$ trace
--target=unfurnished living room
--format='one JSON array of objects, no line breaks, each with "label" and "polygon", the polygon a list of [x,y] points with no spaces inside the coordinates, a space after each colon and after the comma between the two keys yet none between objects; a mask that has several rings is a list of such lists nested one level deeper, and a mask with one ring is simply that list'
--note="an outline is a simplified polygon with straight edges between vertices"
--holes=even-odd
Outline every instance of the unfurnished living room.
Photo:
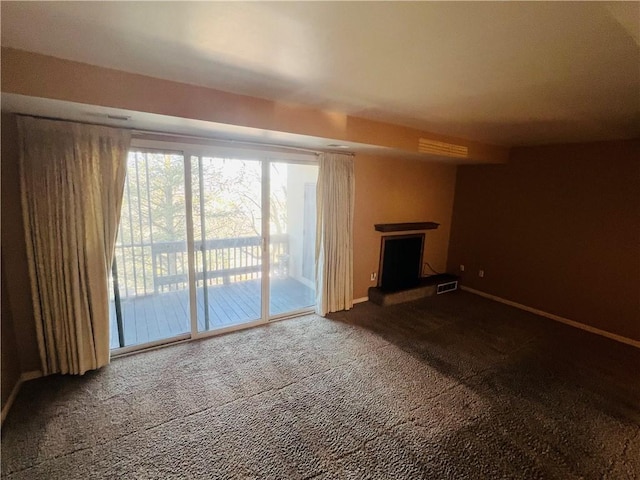
[{"label": "unfurnished living room", "polygon": [[1,479],[640,479],[640,2],[21,2],[1,1],[1,402]]}]

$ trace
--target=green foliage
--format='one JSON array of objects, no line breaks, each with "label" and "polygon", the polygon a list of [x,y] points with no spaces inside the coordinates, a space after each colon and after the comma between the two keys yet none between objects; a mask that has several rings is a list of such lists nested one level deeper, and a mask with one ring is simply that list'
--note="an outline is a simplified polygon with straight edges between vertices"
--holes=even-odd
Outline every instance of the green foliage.
[{"label": "green foliage", "polygon": [[[153,267],[151,257],[151,245],[161,242],[186,242],[186,202],[184,161],[182,155],[157,152],[129,152],[127,164],[127,172],[116,252],[120,281],[124,295],[144,293],[153,290]],[[261,202],[261,163],[257,161],[214,158],[193,158],[191,174],[192,203],[194,240],[199,240],[261,236],[262,213]],[[275,181],[271,194],[271,214],[270,221],[272,234],[286,233],[286,185]],[[172,273],[182,273],[177,266],[171,266]]]}]

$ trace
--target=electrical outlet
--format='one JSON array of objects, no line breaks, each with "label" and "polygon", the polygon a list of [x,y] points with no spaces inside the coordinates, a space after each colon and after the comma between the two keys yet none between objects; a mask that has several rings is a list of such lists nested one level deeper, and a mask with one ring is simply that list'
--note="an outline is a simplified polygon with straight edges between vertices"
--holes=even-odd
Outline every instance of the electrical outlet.
[{"label": "electrical outlet", "polygon": [[377,272],[372,272],[370,278],[371,281],[376,281],[377,279]]},{"label": "electrical outlet", "polygon": [[461,272],[464,272],[465,270],[465,266],[462,264],[461,264],[459,269],[460,269]]},{"label": "electrical outlet", "polygon": [[483,278],[484,276],[484,270],[479,270],[478,274],[479,276],[479,277]]}]

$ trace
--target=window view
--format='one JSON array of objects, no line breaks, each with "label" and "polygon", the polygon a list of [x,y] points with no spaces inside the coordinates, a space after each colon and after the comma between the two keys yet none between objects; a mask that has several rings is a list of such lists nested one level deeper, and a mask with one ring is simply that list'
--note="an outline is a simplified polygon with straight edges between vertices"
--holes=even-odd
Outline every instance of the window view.
[{"label": "window view", "polygon": [[[185,159],[181,153],[153,151],[131,151],[128,157],[127,173],[113,267],[111,299],[111,348],[123,348],[257,322],[298,312],[314,305],[316,198],[317,165],[211,156],[189,156],[190,172],[185,179]],[[195,298],[195,328],[192,332],[190,298]],[[189,249],[188,228],[192,228],[193,246]],[[263,204],[263,192],[268,193],[268,205]]]},{"label": "window view", "polygon": [[258,161],[203,157],[192,157],[193,224],[198,316],[198,331],[205,331],[260,319],[261,315],[262,239],[262,164]]},{"label": "window view", "polygon": [[190,330],[189,308],[184,166],[183,155],[171,153],[129,152],[120,222],[115,251],[111,312],[111,347],[116,348],[150,342],[186,333]]},{"label": "window view", "polygon": [[317,165],[304,165],[272,162],[271,166],[270,185],[270,229],[271,233],[270,250],[271,259],[270,277],[269,314],[273,316],[288,313],[315,305],[315,244],[316,212],[316,185],[318,170]]}]

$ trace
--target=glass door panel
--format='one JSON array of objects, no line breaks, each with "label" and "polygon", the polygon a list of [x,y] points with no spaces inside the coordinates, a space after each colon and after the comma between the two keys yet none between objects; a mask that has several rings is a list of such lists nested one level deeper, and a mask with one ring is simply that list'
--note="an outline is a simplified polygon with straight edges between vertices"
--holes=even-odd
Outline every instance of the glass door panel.
[{"label": "glass door panel", "polygon": [[225,158],[192,156],[191,161],[193,221],[198,332],[208,331],[232,326],[261,319],[262,241],[262,165],[260,161]]},{"label": "glass door panel", "polygon": [[272,162],[270,168],[270,238],[269,253],[270,257],[269,316],[282,315],[311,307],[315,304],[315,249],[316,227],[316,186],[318,171],[318,165]]},{"label": "glass door panel", "polygon": [[149,343],[190,333],[189,308],[188,260],[186,235],[185,182],[183,156],[178,153],[131,151],[128,156],[122,208],[113,264],[110,313],[111,321],[111,349]]},{"label": "glass door panel", "polygon": [[114,259],[111,289],[111,349],[143,346],[205,332],[259,322],[305,310],[315,304],[315,249],[317,165],[253,159],[226,158],[214,154],[185,157],[179,152],[144,149],[131,151],[128,157],[123,202]]}]

